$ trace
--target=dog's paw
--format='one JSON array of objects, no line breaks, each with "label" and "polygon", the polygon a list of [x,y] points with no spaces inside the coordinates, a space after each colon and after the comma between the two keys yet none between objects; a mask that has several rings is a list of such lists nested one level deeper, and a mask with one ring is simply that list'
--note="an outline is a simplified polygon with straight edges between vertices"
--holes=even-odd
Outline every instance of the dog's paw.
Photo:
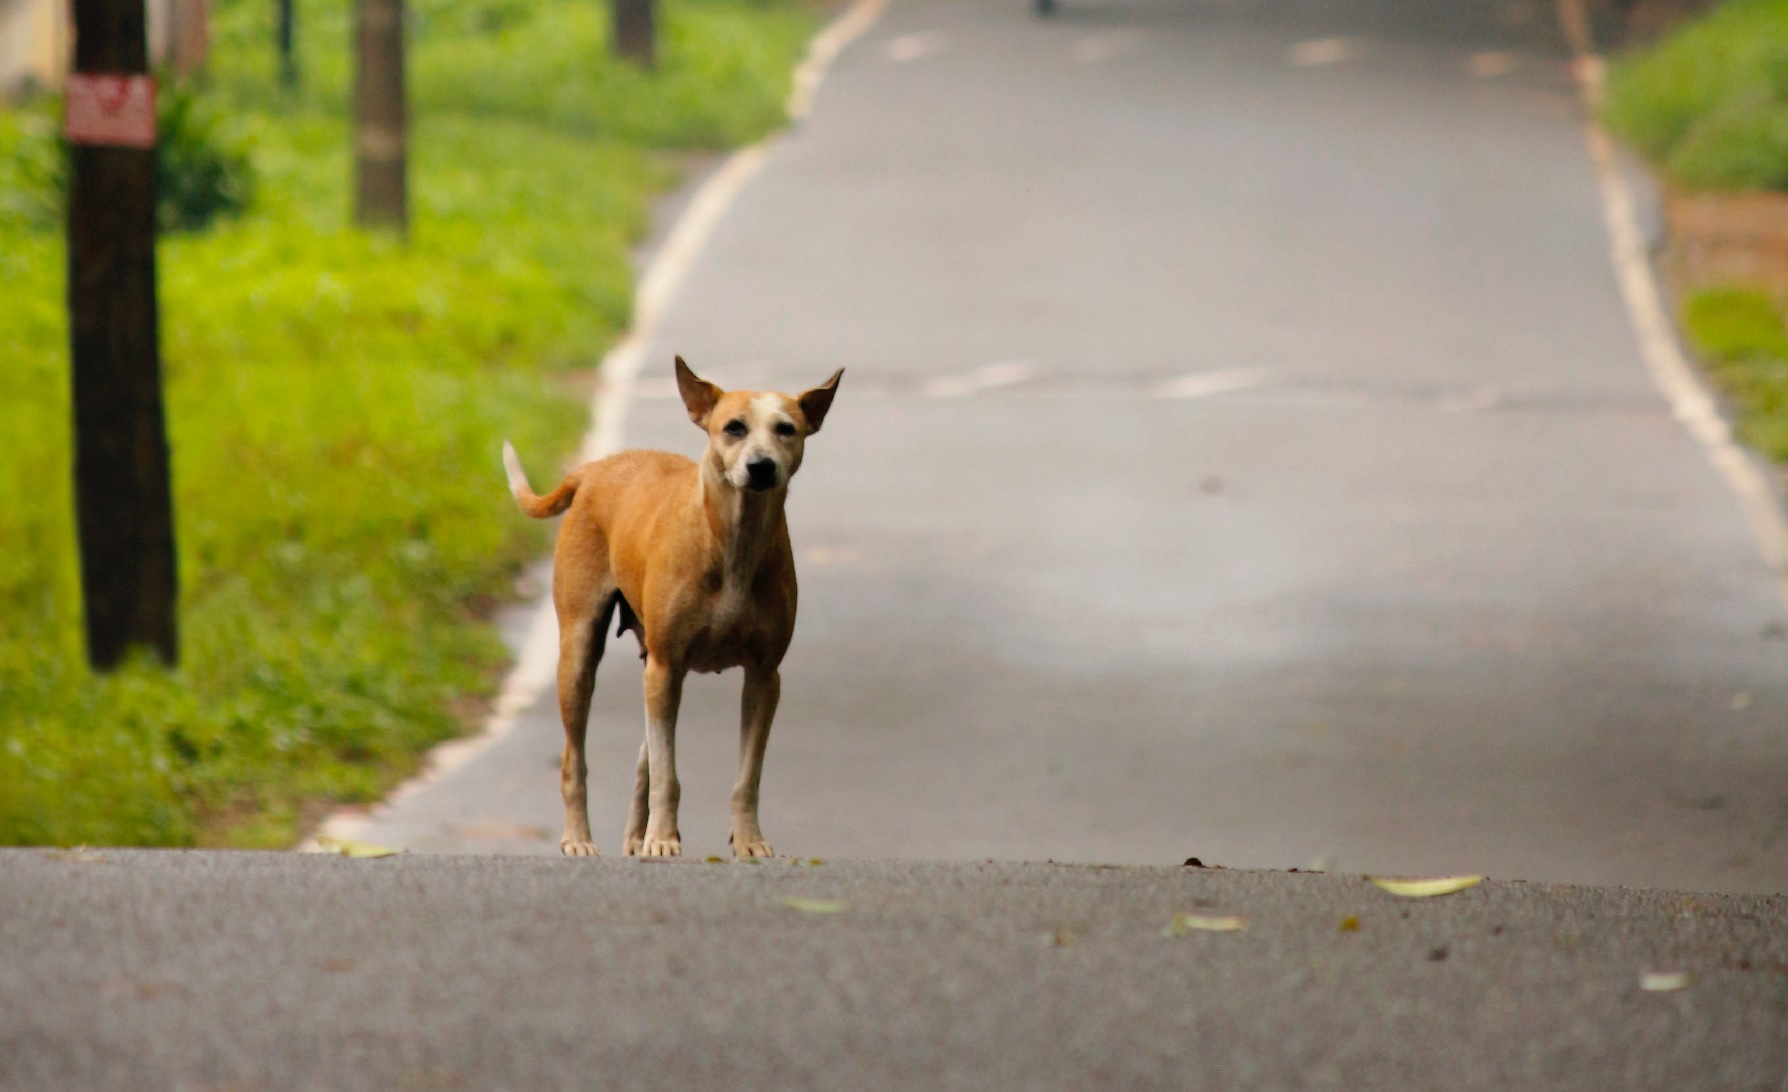
[{"label": "dog's paw", "polygon": [[666,837],[657,837],[647,834],[638,850],[638,857],[679,857],[682,853],[680,839],[676,834]]},{"label": "dog's paw", "polygon": [[625,837],[623,850],[624,856],[632,857],[640,855],[644,840],[642,835],[633,834]]},{"label": "dog's paw", "polygon": [[586,840],[574,840],[566,838],[561,840],[561,851],[563,855],[575,857],[599,857],[601,854],[594,843]]},{"label": "dog's paw", "polygon": [[775,856],[773,847],[760,836],[750,839],[734,839],[732,845],[733,854],[737,857],[744,858],[758,857],[767,858]]}]

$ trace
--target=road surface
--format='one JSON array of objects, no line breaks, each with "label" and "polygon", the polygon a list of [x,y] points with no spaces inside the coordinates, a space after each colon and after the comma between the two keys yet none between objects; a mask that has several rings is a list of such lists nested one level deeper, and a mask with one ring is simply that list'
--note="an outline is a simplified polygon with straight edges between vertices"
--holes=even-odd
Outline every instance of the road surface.
[{"label": "road surface", "polygon": [[[918,862],[725,864],[418,857],[363,861],[293,854],[0,850],[0,1087],[11,1089],[836,1089],[1303,1088],[1594,1089],[1782,1089],[1788,1068],[1788,899],[1490,883],[1442,899],[1396,900],[1354,877],[1186,869]],[[1239,930],[1167,936],[1175,914],[1241,919]]]},{"label": "road surface", "polygon": [[[791,491],[803,603],[764,779],[764,829],[779,850],[805,856],[1175,863],[1189,854],[1237,866],[1440,872],[1733,891],[1782,891],[1788,875],[1788,617],[1733,497],[1648,379],[1618,293],[1578,104],[1551,8],[1519,1],[1082,0],[1045,23],[1020,0],[894,0],[883,19],[839,59],[815,106],[720,224],[652,344],[626,440],[695,454],[702,440],[672,396],[671,354],[726,386],[798,389],[847,368],[838,401]],[[373,821],[364,838],[421,851],[557,853],[560,726],[549,693],[500,744]],[[678,735],[686,853],[723,853],[737,736],[737,674],[691,680]],[[632,642],[610,644],[591,721],[592,809],[600,847],[617,854],[642,723]],[[522,454],[538,484],[553,476],[538,452]]]}]

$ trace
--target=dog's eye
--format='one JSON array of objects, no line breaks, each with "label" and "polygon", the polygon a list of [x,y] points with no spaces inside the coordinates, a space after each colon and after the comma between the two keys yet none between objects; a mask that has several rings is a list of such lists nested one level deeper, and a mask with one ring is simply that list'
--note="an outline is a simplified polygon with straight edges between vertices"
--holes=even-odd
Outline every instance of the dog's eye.
[{"label": "dog's eye", "polygon": [[727,424],[724,429],[727,435],[736,439],[743,438],[748,434],[748,428],[744,421],[736,419]]},{"label": "dog's eye", "polygon": [[795,435],[796,429],[792,422],[786,421],[780,421],[774,427],[775,433],[780,436],[787,437]]}]

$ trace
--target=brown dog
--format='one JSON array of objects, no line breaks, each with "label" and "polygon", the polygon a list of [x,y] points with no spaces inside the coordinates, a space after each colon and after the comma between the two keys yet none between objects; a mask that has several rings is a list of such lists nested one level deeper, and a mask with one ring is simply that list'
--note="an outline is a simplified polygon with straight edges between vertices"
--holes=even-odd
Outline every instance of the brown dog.
[{"label": "brown dog", "polygon": [[675,727],[685,673],[744,667],[740,774],[732,795],[730,844],[737,857],[772,856],[758,823],[758,800],[763,758],[780,691],[779,665],[792,639],[797,603],[796,573],[784,513],[788,481],[801,464],[805,438],[819,431],[843,371],[797,397],[776,393],[726,392],[696,376],[678,356],[675,377],[690,418],[709,435],[700,464],[676,454],[630,450],[581,466],[545,497],[534,495],[511,444],[503,447],[511,492],[527,516],[544,518],[568,512],[559,530],[554,555],[553,596],[559,627],[558,697],[566,738],[560,777],[566,820],[561,852],[576,856],[598,856],[588,822],[585,736],[595,677],[610,620],[619,609],[618,632],[634,631],[645,659],[646,737],[641,749],[624,845],[626,855],[676,856],[682,853],[677,818],[680,789],[675,770]]}]

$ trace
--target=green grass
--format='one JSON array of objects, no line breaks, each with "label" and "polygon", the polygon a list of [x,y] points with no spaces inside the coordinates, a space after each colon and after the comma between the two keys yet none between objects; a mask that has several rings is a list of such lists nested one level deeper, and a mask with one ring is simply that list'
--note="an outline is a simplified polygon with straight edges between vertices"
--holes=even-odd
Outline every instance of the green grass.
[{"label": "green grass", "polygon": [[631,300],[627,246],[643,230],[649,198],[675,179],[659,149],[727,146],[779,124],[789,73],[815,23],[802,0],[665,0],[662,69],[648,76],[607,58],[604,9],[588,0],[422,0],[413,6],[413,235],[408,246],[348,228],[347,3],[300,5],[305,92],[289,97],[274,88],[264,1],[223,0],[214,14],[214,68],[205,97],[250,151],[258,176],[252,210],[203,234],[165,237],[160,259],[164,357],[182,584],[182,665],[172,673],[144,661],[102,678],[84,668],[72,511],[66,335],[50,118],[43,108],[0,111],[0,388],[0,700],[0,842],[285,845],[325,805],[373,799],[415,766],[422,749],[457,733],[502,666],[502,650],[484,618],[524,560],[542,548],[544,529],[515,514],[500,480],[498,445],[508,435],[542,467],[573,444],[587,411],[574,383],[624,324]]},{"label": "green grass", "polygon": [[1788,0],[1728,0],[1721,7],[1654,46],[1618,60],[1609,72],[1605,118],[1611,127],[1678,182],[1691,188],[1788,190]]},{"label": "green grass", "polygon": [[1738,432],[1742,440],[1777,462],[1788,463],[1788,336],[1780,306],[1766,293],[1745,288],[1725,287],[1698,291],[1689,297],[1683,311],[1683,328],[1719,386],[1728,394],[1738,411]]}]

